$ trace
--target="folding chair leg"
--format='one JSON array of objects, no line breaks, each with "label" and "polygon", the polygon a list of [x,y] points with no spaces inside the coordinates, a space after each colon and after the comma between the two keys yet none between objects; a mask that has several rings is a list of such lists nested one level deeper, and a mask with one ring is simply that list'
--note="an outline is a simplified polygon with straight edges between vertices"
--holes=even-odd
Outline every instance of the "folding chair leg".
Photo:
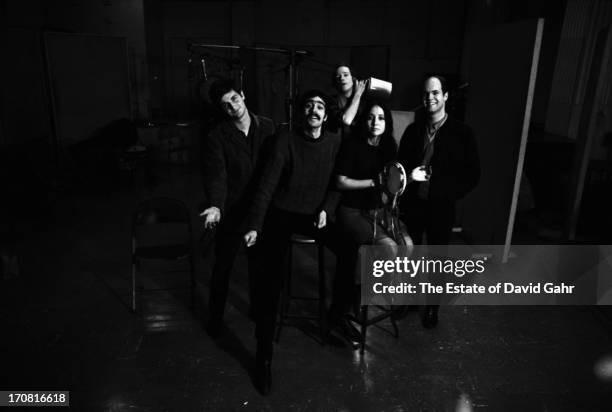
[{"label": "folding chair leg", "polygon": [[394,332],[394,337],[397,338],[399,337],[399,332],[397,324],[395,319],[394,319],[392,315],[390,318]]},{"label": "folding chair leg", "polygon": [[136,314],[136,281],[137,263],[134,257],[132,259],[131,278],[132,276],[132,297],[131,295],[132,300],[131,304],[132,312]]}]

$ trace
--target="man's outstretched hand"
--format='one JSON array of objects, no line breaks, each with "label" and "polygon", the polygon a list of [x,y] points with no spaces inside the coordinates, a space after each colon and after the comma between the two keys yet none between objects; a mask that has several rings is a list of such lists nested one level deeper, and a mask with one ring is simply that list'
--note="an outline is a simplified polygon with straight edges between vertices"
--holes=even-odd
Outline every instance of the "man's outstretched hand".
[{"label": "man's outstretched hand", "polygon": [[319,229],[321,229],[325,227],[327,222],[327,214],[324,210],[320,212],[319,213],[315,222],[314,221],[315,226]]},{"label": "man's outstretched hand", "polygon": [[204,226],[205,224],[205,229],[211,229],[215,227],[219,222],[221,218],[221,212],[219,208],[213,206],[206,209],[198,215],[205,218]]}]

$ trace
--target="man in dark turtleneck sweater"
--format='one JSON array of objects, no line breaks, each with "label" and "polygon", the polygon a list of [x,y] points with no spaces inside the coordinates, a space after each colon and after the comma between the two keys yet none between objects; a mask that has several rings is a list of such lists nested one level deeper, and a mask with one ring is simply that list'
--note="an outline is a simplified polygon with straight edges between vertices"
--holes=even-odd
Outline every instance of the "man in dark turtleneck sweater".
[{"label": "man in dark turtleneck sweater", "polygon": [[[256,319],[257,352],[256,357],[256,382],[261,392],[268,395],[271,388],[271,363],[274,331],[282,282],[282,263],[287,251],[291,234],[299,233],[318,239],[331,249],[339,259],[334,286],[334,306],[340,306],[337,301],[351,298],[346,296],[348,288],[338,287],[352,282],[352,272],[350,252],[340,233],[328,219],[335,210],[339,199],[339,193],[331,189],[331,177],[341,141],[340,136],[325,132],[323,125],[327,118],[326,110],[327,102],[326,96],[320,91],[313,90],[304,94],[300,107],[302,120],[298,131],[281,134],[262,176],[257,192],[254,197],[248,221],[248,231],[244,237],[248,247],[260,241],[266,267],[262,272],[265,277],[258,280],[257,291],[259,304]],[[358,332],[354,330],[355,338],[359,338]]]}]

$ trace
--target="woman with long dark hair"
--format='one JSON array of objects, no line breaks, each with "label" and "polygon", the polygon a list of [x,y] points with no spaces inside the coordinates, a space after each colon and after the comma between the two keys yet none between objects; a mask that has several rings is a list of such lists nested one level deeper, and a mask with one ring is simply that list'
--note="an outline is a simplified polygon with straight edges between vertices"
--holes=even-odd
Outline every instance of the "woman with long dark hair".
[{"label": "woman with long dark hair", "polygon": [[393,136],[393,123],[390,111],[386,106],[381,103],[373,101],[365,105],[363,113],[358,122],[354,138],[345,140],[336,161],[336,181],[338,189],[342,191],[342,196],[340,204],[336,213],[338,224],[354,241],[356,245],[371,244],[380,245],[413,244],[410,238],[404,231],[399,240],[389,229],[382,219],[383,194],[378,186],[379,176],[385,165],[396,159],[397,145]]},{"label": "woman with long dark hair", "polygon": [[[360,245],[377,245],[388,246],[389,259],[397,253],[397,244],[412,247],[412,240],[407,234],[403,225],[396,218],[391,225],[384,205],[386,196],[379,185],[381,173],[387,164],[396,159],[397,145],[393,136],[393,123],[390,111],[386,106],[378,102],[371,101],[364,105],[363,115],[358,120],[353,137],[344,140],[336,161],[336,186],[342,193],[340,204],[336,211],[336,220],[339,227],[351,241],[357,264],[360,260],[359,255]],[[356,308],[359,304],[361,277],[360,268],[356,267],[352,296],[345,300],[336,299],[330,311],[332,321],[336,320],[347,329],[353,329],[351,334],[358,333],[350,322],[346,321],[352,305]]]}]

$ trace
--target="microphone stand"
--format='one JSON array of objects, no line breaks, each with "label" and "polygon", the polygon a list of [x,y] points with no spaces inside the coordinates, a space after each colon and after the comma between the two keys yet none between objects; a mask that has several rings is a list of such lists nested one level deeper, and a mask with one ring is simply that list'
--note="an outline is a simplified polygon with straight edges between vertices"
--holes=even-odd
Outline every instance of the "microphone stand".
[{"label": "microphone stand", "polygon": [[[251,50],[257,52],[262,52],[282,54],[289,56],[289,63],[286,69],[287,70],[288,86],[286,102],[286,118],[289,129],[292,130],[294,125],[293,115],[295,103],[295,99],[297,88],[299,58],[304,57],[312,56],[311,52],[303,50],[293,50],[282,48],[275,48],[248,46],[225,45],[215,44],[193,43],[189,43],[187,48],[198,47],[218,49],[243,50]],[[244,65],[240,70],[240,86],[242,89],[243,83]]]},{"label": "microphone stand", "polygon": [[203,76],[203,80],[204,82],[208,81],[207,75],[205,58],[202,55],[200,60],[201,62]]}]

